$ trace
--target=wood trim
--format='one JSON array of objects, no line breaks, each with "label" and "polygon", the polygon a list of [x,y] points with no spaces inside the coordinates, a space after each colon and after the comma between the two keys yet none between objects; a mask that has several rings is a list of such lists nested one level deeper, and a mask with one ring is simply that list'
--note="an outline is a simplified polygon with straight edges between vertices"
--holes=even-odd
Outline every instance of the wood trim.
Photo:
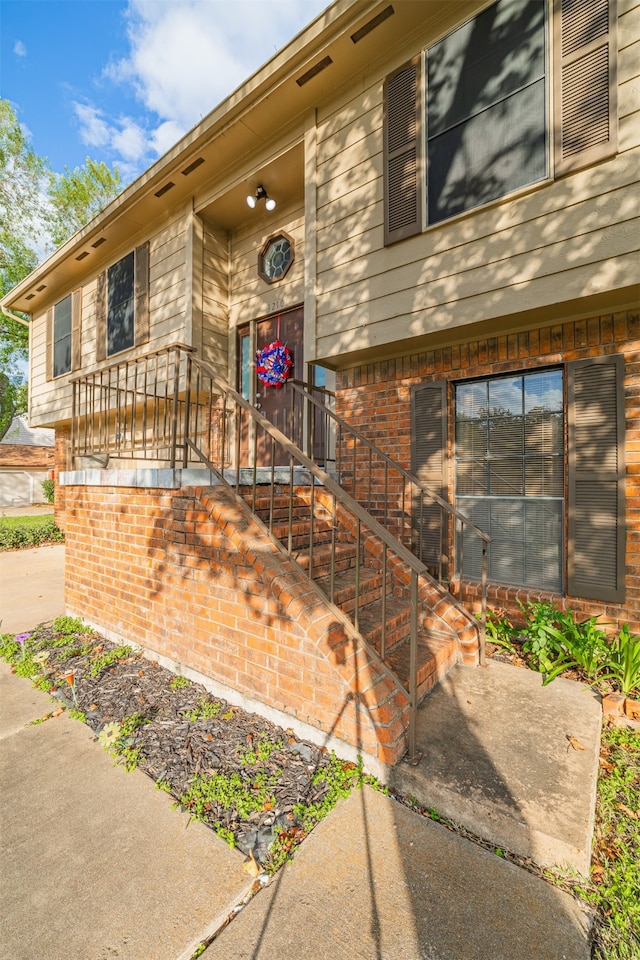
[{"label": "wood trim", "polygon": [[135,273],[134,287],[135,333],[135,345],[139,346],[148,342],[150,338],[149,280],[149,265],[150,261],[149,246],[149,240],[135,249],[134,267]]},{"label": "wood trim", "polygon": [[82,289],[78,289],[72,293],[72,326],[71,349],[71,371],[74,372],[81,368],[82,327]]},{"label": "wood trim", "polygon": [[106,283],[106,270],[97,277],[96,286],[96,362],[103,362],[106,358],[106,314],[107,310],[106,295],[107,286]]},{"label": "wood trim", "polygon": [[416,58],[397,69],[385,79],[383,93],[384,108],[383,129],[384,209],[384,244],[388,245],[421,232],[423,223],[423,133],[424,129],[422,104],[423,90],[423,53]]},{"label": "wood trim", "polygon": [[555,177],[559,177],[615,155],[617,148],[617,0],[553,0],[553,81],[554,95],[553,128]]},{"label": "wood trim", "polygon": [[624,603],[625,589],[625,475],[624,357],[616,355],[572,362],[567,365],[568,395],[568,547],[567,567],[569,595],[604,602]]}]

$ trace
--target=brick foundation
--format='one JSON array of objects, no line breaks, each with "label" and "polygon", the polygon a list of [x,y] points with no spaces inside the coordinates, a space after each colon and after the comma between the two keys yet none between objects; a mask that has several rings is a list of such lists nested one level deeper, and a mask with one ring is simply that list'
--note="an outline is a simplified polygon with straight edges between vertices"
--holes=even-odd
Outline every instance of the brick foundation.
[{"label": "brick foundation", "polygon": [[[626,447],[626,563],[624,604],[595,603],[568,596],[543,595],[562,607],[572,607],[580,617],[598,615],[612,632],[628,621],[632,632],[640,633],[640,428],[640,312],[626,311],[536,328],[511,334],[469,341],[390,360],[358,366],[337,374],[336,395],[336,412],[407,469],[411,466],[411,388],[414,384],[445,380],[449,385],[463,379],[534,370],[539,367],[608,354],[622,354],[625,359]],[[516,615],[520,613],[517,600],[541,599],[541,592],[493,584],[489,586],[489,605]],[[448,499],[455,504],[453,465],[454,443],[452,408],[453,390],[448,390]],[[479,610],[479,590],[476,584],[454,585],[455,594],[474,611]],[[448,547],[453,557],[455,547],[452,536]]]},{"label": "brick foundation", "polygon": [[340,739],[382,763],[394,763],[404,754],[408,708],[407,700],[349,628],[319,596],[307,579],[220,487],[185,492],[102,486],[69,486],[65,488],[66,536],[66,604],[70,610],[109,631],[216,680],[229,688]]}]

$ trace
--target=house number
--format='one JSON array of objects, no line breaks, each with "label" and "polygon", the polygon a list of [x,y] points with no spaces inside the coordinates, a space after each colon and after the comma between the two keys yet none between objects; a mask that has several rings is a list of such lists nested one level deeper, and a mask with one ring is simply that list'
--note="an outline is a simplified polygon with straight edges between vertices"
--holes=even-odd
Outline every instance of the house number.
[{"label": "house number", "polygon": [[268,306],[269,312],[272,312],[283,309],[285,305],[284,299],[277,299],[270,302]]}]

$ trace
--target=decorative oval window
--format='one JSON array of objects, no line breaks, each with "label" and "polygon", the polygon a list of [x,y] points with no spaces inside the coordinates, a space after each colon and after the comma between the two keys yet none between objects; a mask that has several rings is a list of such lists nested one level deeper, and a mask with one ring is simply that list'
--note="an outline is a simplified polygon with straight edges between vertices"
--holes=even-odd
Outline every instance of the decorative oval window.
[{"label": "decorative oval window", "polygon": [[283,232],[268,239],[261,251],[258,260],[258,271],[261,278],[269,283],[273,283],[283,278],[286,274],[293,262],[294,256],[294,247],[292,238]]}]

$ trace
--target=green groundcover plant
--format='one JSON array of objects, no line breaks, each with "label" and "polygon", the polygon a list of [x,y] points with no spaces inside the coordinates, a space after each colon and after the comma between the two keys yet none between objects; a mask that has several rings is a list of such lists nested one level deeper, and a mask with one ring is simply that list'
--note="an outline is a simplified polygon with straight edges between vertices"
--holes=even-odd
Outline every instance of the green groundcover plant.
[{"label": "green groundcover plant", "polygon": [[64,534],[57,526],[52,516],[48,515],[41,516],[0,517],[0,551],[32,547],[47,543],[56,543],[64,541]]},{"label": "green groundcover plant", "polygon": [[562,610],[547,602],[537,601],[524,604],[519,601],[525,625],[516,625],[503,613],[489,611],[487,615],[487,640],[511,654],[521,653],[528,666],[543,675],[543,683],[547,684],[561,674],[570,671],[590,684],[610,687],[628,697],[640,695],[640,637],[632,635],[626,623],[615,637],[608,637],[598,617],[593,616],[577,622],[572,609]]}]

